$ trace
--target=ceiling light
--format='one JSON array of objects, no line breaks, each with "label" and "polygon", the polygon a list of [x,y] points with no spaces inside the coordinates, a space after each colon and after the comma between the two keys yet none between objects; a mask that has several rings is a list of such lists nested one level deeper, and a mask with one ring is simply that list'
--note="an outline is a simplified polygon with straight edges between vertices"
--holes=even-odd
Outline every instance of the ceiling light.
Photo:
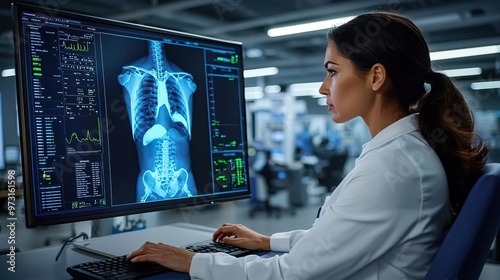
[{"label": "ceiling light", "polygon": [[304,90],[302,91],[291,91],[290,93],[294,96],[298,97],[303,96],[314,96],[319,95],[319,93],[318,91],[308,90]]},{"label": "ceiling light", "polygon": [[314,90],[318,91],[320,87],[322,84],[322,82],[311,82],[307,83],[295,83],[290,85],[289,88],[290,91],[297,91],[310,90]]},{"label": "ceiling light", "polygon": [[432,52],[430,52],[430,57],[432,61],[450,59],[457,58],[484,55],[500,53],[500,45],[491,45],[489,46],[475,47],[451,50]]},{"label": "ceiling light", "polygon": [[249,58],[257,58],[262,56],[263,55],[263,51],[261,49],[255,48],[251,48],[246,51],[246,56]]},{"label": "ceiling light", "polygon": [[489,81],[487,82],[479,82],[471,83],[471,89],[475,90],[479,90],[490,89],[500,88],[500,81]]},{"label": "ceiling light", "polygon": [[263,98],[264,95],[262,87],[258,86],[254,86],[256,87],[245,87],[245,99],[248,100],[254,100]]},{"label": "ceiling light", "polygon": [[323,96],[322,97],[317,99],[317,101],[318,105],[322,106],[326,106],[327,105],[326,100],[327,102],[327,98]]},{"label": "ceiling light", "polygon": [[281,86],[279,85],[267,85],[269,86],[265,86],[264,90],[267,94],[268,93],[272,94],[281,92]]},{"label": "ceiling light", "polygon": [[2,77],[6,77],[15,76],[15,69],[13,68],[11,69],[6,69],[2,71],[1,75]]},{"label": "ceiling light", "polygon": [[260,68],[256,69],[244,70],[244,77],[246,78],[250,78],[257,77],[274,75],[278,74],[279,71],[278,68],[274,67],[268,67],[266,68]]},{"label": "ceiling light", "polygon": [[426,26],[432,25],[448,23],[453,22],[457,22],[461,20],[463,20],[462,19],[459,13],[455,12],[454,13],[444,14],[434,15],[436,16],[431,16],[423,18],[415,19],[413,20],[414,24],[420,27],[423,26],[428,25]]},{"label": "ceiling light", "polygon": [[328,29],[334,26],[340,25],[345,23],[354,18],[354,16],[348,16],[350,17],[345,17],[326,20],[314,22],[293,25],[269,29],[267,33],[269,37],[275,37],[288,35],[307,32],[315,31],[319,30]]},{"label": "ceiling light", "polygon": [[299,83],[291,84],[288,89],[290,93],[294,96],[298,97],[299,96],[314,96],[318,95],[319,97],[319,89],[322,83],[323,82],[312,82],[308,83]]},{"label": "ceiling light", "polygon": [[437,71],[446,75],[449,77],[455,77],[472,76],[479,75],[482,73],[482,69],[479,67],[473,67],[471,68],[467,68],[453,69]]}]

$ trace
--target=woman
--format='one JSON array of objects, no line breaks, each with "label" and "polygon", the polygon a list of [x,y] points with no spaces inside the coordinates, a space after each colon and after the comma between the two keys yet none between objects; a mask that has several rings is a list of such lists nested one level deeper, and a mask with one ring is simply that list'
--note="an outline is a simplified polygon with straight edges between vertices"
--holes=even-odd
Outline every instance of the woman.
[{"label": "woman", "polygon": [[[234,258],[225,254],[196,254],[166,245],[147,243],[129,256],[133,262],[152,261],[179,271],[189,272],[194,279],[422,279],[438,249],[440,238],[460,209],[470,189],[482,170],[488,150],[474,135],[473,117],[463,97],[446,75],[432,71],[427,44],[417,27],[405,17],[389,13],[372,13],[359,16],[347,23],[329,31],[324,64],[327,74],[319,91],[327,97],[328,110],[333,114],[333,122],[342,123],[361,116],[369,128],[373,140],[365,144],[355,166],[331,195],[326,200],[313,226],[309,229],[274,234],[270,237],[259,234],[241,225],[223,224],[214,234],[214,240],[251,249],[280,251],[288,253],[268,258],[253,256]],[[427,91],[424,82],[430,85]]]}]

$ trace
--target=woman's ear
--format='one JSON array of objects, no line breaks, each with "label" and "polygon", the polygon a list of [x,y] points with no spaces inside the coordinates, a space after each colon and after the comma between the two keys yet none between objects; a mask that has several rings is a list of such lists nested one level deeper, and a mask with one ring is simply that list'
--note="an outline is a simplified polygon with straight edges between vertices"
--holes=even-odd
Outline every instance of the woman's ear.
[{"label": "woman's ear", "polygon": [[372,66],[372,67],[370,71],[369,80],[371,89],[375,92],[379,91],[384,85],[387,77],[386,69],[385,68],[382,64],[378,63],[377,63]]}]

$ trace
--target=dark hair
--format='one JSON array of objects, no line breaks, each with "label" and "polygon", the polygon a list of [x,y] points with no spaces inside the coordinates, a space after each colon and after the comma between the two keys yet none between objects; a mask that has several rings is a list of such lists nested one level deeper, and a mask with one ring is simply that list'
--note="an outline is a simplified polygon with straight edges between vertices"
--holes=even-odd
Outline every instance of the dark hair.
[{"label": "dark hair", "polygon": [[[421,132],[424,137],[434,149],[441,161],[447,174],[448,184],[453,213],[458,213],[472,186],[480,175],[484,166],[488,149],[474,132],[474,120],[473,115],[460,91],[456,88],[450,78],[443,74],[432,71],[428,46],[420,30],[406,17],[391,13],[380,12],[363,14],[344,24],[331,29],[328,34],[328,40],[334,42],[341,55],[351,61],[359,73],[363,73],[369,70],[374,64],[379,63],[385,67],[389,83],[388,90],[385,95],[384,102],[394,102],[407,113],[419,112],[418,124]],[[427,93],[423,82],[430,84],[431,88]]]}]

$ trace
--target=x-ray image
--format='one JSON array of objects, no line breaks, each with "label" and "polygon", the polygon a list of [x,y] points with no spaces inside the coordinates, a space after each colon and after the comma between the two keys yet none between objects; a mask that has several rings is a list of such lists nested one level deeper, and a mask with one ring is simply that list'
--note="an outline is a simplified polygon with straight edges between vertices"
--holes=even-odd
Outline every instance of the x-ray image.
[{"label": "x-ray image", "polygon": [[148,56],[122,66],[122,72],[118,77],[118,81],[122,86],[134,141],[137,151],[140,171],[137,178],[136,195],[136,201],[143,202],[190,196],[196,195],[196,189],[191,170],[189,143],[191,137],[192,95],[197,87],[191,74],[185,72],[176,65],[168,61],[162,43],[157,41],[149,41]]}]

